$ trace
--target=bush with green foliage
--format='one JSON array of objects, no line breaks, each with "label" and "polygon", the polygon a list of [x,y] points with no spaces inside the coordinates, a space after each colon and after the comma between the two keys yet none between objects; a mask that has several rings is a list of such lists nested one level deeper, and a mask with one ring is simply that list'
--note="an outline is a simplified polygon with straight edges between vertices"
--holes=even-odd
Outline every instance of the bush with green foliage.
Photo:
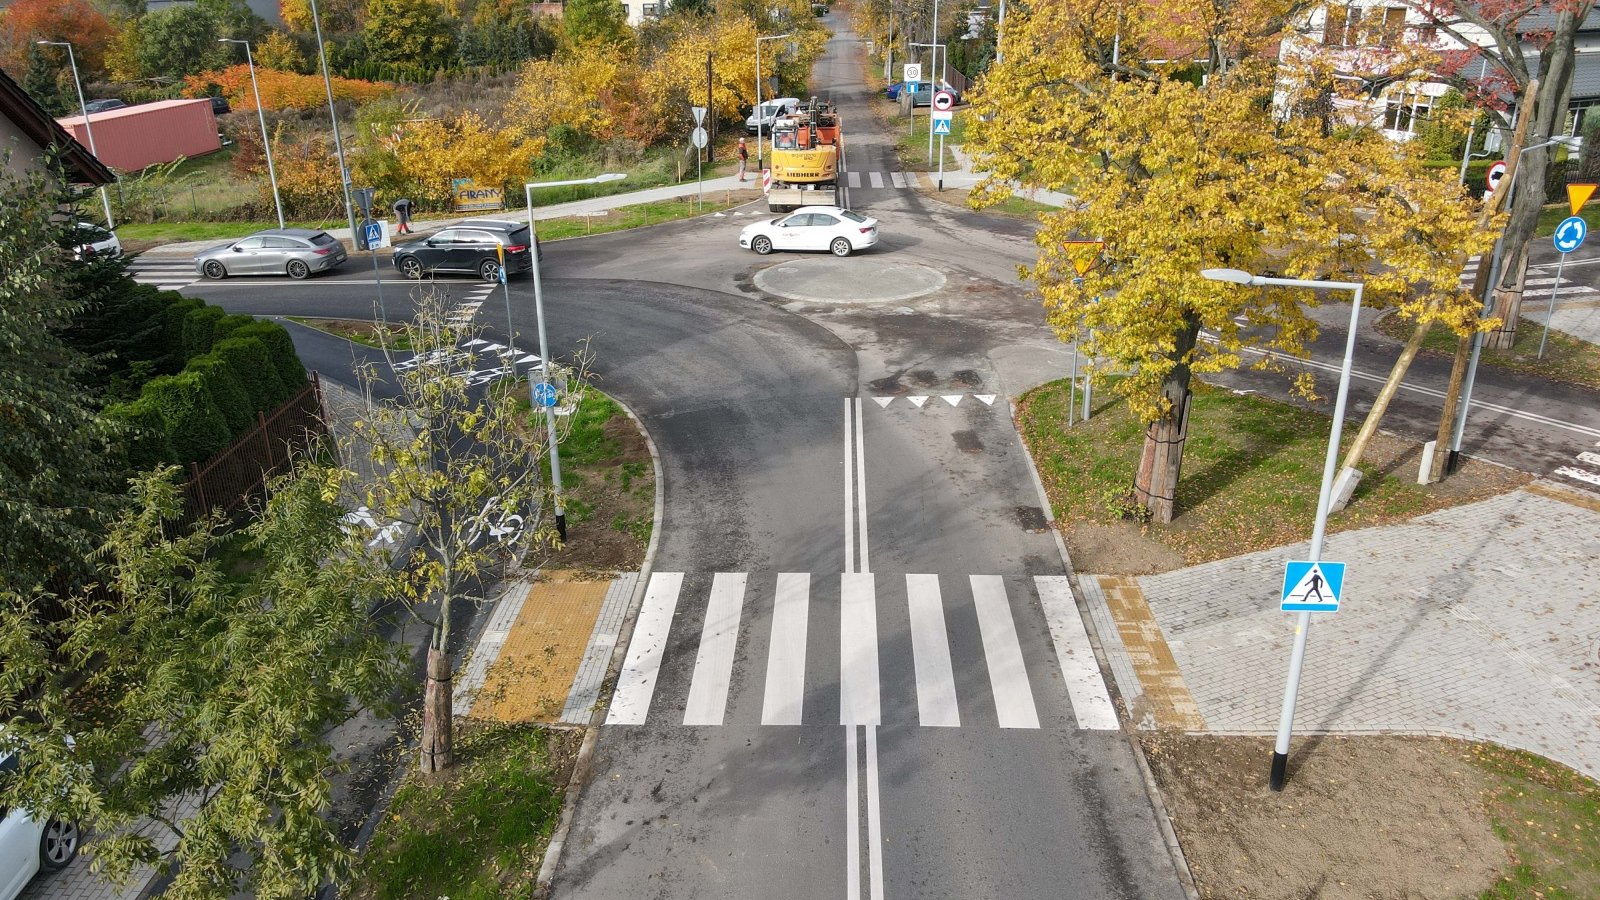
[{"label": "bush with green foliage", "polygon": [[175,375],[158,377],[146,384],[141,397],[149,399],[161,417],[174,457],[173,461],[181,463],[202,462],[212,457],[230,442],[231,434],[221,412],[214,403],[202,376],[198,372],[186,371]]},{"label": "bush with green foliage", "polygon": [[214,353],[209,353],[190,360],[185,370],[199,375],[214,404],[222,415],[231,436],[235,437],[243,433],[256,422],[257,408],[253,398],[243,385],[238,375],[224,358]]},{"label": "bush with green foliage", "polygon": [[285,387],[291,394],[303,388],[308,380],[305,368],[294,348],[292,339],[283,327],[275,323],[258,321],[250,325],[237,329],[231,334],[232,338],[258,338],[266,345],[274,368]]},{"label": "bush with green foliage", "polygon": [[260,340],[247,337],[231,337],[220,342],[212,348],[212,354],[224,360],[239,379],[255,410],[259,412],[272,411],[292,394],[279,377],[266,344]]}]

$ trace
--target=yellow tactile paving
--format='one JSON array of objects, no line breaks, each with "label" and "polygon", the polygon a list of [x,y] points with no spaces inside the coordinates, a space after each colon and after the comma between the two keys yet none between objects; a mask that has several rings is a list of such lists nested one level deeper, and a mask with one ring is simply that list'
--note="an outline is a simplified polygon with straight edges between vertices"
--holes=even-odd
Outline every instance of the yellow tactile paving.
[{"label": "yellow tactile paving", "polygon": [[489,668],[484,684],[474,700],[471,716],[507,722],[554,721],[560,716],[610,584],[609,580],[572,581],[563,573],[548,573],[533,585],[495,663]]},{"label": "yellow tactile paving", "polygon": [[1197,731],[1205,730],[1204,720],[1184,681],[1169,647],[1136,581],[1129,576],[1098,576],[1104,597],[1116,623],[1120,637],[1144,690],[1143,702],[1160,727]]}]

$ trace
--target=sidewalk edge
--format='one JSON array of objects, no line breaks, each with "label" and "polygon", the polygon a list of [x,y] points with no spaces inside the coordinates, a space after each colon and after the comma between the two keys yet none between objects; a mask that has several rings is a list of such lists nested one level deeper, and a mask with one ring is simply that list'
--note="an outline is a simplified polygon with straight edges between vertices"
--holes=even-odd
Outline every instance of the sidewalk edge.
[{"label": "sidewalk edge", "polygon": [[[1200,895],[1156,781],[1136,732],[1125,720],[1120,732],[1131,748],[1163,842],[1181,886],[1189,900],[1199,900]],[[1048,522],[1070,584],[1077,576],[1056,519],[1052,505],[1038,472],[1038,468],[1019,426],[1019,411],[1015,398],[1008,398],[1013,425],[1016,430],[1032,482],[1048,518]],[[1084,625],[1090,637],[1102,678],[1112,695],[1114,705],[1127,710],[1093,618],[1084,608],[1078,590],[1072,590],[1073,598]]]},{"label": "sidewalk edge", "polygon": [[[577,802],[588,777],[597,744],[600,727],[608,710],[610,697],[602,685],[602,695],[591,716],[565,792],[561,815],[548,843],[537,877],[533,897],[548,897],[575,815]],[[606,680],[613,684],[631,639],[659,545],[664,512],[664,474],[658,449],[642,420],[620,399],[608,394],[632,421],[644,438],[652,459],[655,477],[654,519],[652,532],[622,627],[607,668]]]}]

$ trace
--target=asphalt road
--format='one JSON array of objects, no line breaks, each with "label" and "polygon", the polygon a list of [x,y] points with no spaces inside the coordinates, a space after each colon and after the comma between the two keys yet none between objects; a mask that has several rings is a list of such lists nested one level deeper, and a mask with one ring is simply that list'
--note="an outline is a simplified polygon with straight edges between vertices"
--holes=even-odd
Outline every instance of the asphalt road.
[{"label": "asphalt road", "polygon": [[[1068,357],[1015,275],[1035,254],[1026,224],[977,215],[892,186],[899,167],[890,138],[868,111],[856,37],[835,20],[836,35],[815,72],[816,91],[832,95],[845,119],[848,170],[861,175],[848,200],[883,223],[880,247],[846,259],[785,253],[762,259],[737,249],[735,235],[760,209],[545,245],[545,302],[552,345],[564,354],[588,340],[600,384],[639,414],[664,457],[665,521],[635,645],[658,654],[659,667],[619,689],[555,884],[558,897],[964,898],[978,896],[1176,897],[1182,895],[1129,747],[1119,733],[1082,727],[1089,710],[1072,699],[1051,636],[1047,580],[1064,573],[1007,406],[1008,398],[1066,372]],[[1594,396],[1485,373],[1476,397],[1500,410],[1474,417],[1469,447],[1521,467],[1547,468],[1600,437]],[[186,288],[238,313],[371,318],[378,299],[372,271],[358,267],[305,282],[238,280]],[[480,305],[477,320],[504,336],[508,303],[518,346],[534,348],[531,283],[514,280],[508,296],[463,279],[439,285]],[[307,364],[340,379],[365,352],[308,329],[293,330]],[[1429,396],[1408,392],[1394,409],[1391,428],[1429,433]],[[1358,368],[1382,377],[1397,348],[1378,337],[1362,341]],[[380,270],[389,317],[406,316],[412,285]],[[1318,361],[1337,359],[1344,337],[1333,327],[1317,342]],[[1230,383],[1277,392],[1283,377],[1247,373]],[[1424,391],[1443,375],[1425,359],[1408,381]],[[1377,385],[1358,380],[1354,396],[1359,405]]]}]

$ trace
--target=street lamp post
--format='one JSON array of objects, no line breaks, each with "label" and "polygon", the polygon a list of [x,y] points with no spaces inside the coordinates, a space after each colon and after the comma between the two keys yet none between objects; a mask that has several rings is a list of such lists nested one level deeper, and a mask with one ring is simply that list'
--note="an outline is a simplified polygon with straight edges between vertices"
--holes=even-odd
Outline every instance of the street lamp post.
[{"label": "street lamp post", "polygon": [[756,38],[755,105],[753,111],[757,124],[757,153],[758,159],[757,168],[758,174],[762,167],[762,139],[763,127],[761,113],[761,43],[765,41],[783,39],[791,37],[793,32]]},{"label": "street lamp post", "polygon": [[[95,141],[77,68],[72,43],[64,41],[53,41],[39,40],[36,44],[62,46],[67,49],[76,92],[88,139],[90,152],[98,157]],[[101,184],[100,191],[108,230],[114,230],[115,226],[107,188]]]},{"label": "street lamp post", "polygon": [[276,178],[270,137],[267,131],[253,61],[252,49],[248,40],[220,38],[218,42],[242,44],[245,49],[252,82],[252,89],[263,138],[263,147],[274,199],[279,229],[286,228],[281,199]]},{"label": "street lamp post", "polygon": [[344,201],[353,246],[359,241],[353,209],[350,172],[346,164],[331,85],[331,79],[320,24],[320,20],[316,0],[310,0],[310,5],[318,50],[320,66],[324,81],[342,187]]},{"label": "street lamp post", "polygon": [[[1274,286],[1329,290],[1346,290],[1354,292],[1345,352],[1342,364],[1309,552],[1309,560],[1314,564],[1320,561],[1329,511],[1352,369],[1358,322],[1363,293],[1363,283],[1357,282],[1324,281],[1266,277],[1232,269],[1206,269],[1201,273],[1206,279],[1250,286]],[[1298,615],[1295,637],[1271,767],[1269,785],[1273,791],[1282,791],[1285,782],[1290,735],[1310,624],[1310,612],[1302,611]]]},{"label": "street lamp post", "polygon": [[[1482,347],[1483,331],[1474,331],[1468,368],[1461,391],[1461,398],[1448,452],[1447,465],[1449,471],[1454,472],[1458,464]],[[1482,315],[1490,315],[1494,309],[1494,297],[1497,290],[1505,253],[1503,232],[1493,248],[1489,277],[1486,286]],[[1521,167],[1519,153],[1519,163],[1513,170],[1507,184],[1506,209],[1510,208]],[[1524,148],[1521,153],[1548,148],[1560,144],[1570,144],[1571,137],[1563,136],[1539,144]]]},{"label": "street lamp post", "polygon": [[[547,382],[551,375],[550,359],[543,311],[541,271],[537,234],[532,202],[532,190],[542,188],[596,184],[617,181],[626,178],[626,173],[607,173],[590,178],[525,184],[530,246],[540,362],[539,367]],[[553,408],[545,406],[548,447],[551,460],[552,485],[558,534],[563,542],[568,539],[562,490],[560,463]],[[506,297],[508,324],[508,344],[514,343],[515,333],[512,323],[509,290],[507,286]],[[531,368],[528,376],[531,405],[540,405],[535,392],[535,384]]]},{"label": "street lamp post", "polygon": [[[932,165],[933,157],[933,132],[931,116],[933,111],[932,94],[936,89],[939,80],[942,80],[942,70],[939,65],[940,57],[940,46],[936,43],[911,42],[910,47],[928,47],[933,55],[929,75],[930,92],[929,113],[929,141],[928,162]],[[913,93],[911,107],[911,112],[914,132],[914,112],[915,106]],[[938,80],[935,80],[934,72],[939,72]]]}]

